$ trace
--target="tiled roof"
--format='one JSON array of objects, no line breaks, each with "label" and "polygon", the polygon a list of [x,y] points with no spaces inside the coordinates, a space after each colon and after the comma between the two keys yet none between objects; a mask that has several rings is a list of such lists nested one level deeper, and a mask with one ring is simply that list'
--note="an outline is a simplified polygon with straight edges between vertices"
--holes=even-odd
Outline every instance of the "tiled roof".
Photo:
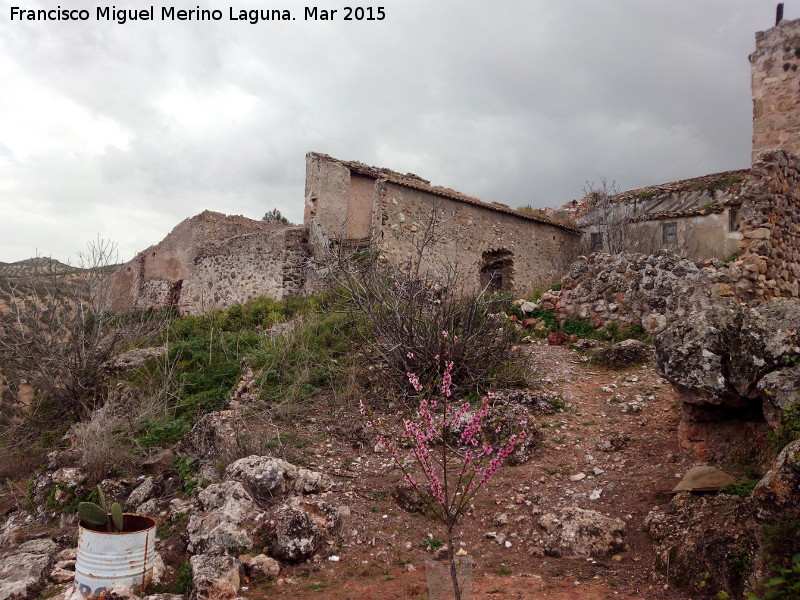
[{"label": "tiled roof", "polygon": [[358,174],[377,179],[383,179],[394,184],[442,197],[532,221],[554,226],[579,235],[582,231],[577,227],[569,225],[542,215],[518,211],[503,204],[497,203],[488,203],[448,188],[431,185],[429,181],[411,173],[404,174],[388,169],[370,166],[360,162],[339,160],[324,154],[312,153],[314,156],[342,164],[353,172]]}]

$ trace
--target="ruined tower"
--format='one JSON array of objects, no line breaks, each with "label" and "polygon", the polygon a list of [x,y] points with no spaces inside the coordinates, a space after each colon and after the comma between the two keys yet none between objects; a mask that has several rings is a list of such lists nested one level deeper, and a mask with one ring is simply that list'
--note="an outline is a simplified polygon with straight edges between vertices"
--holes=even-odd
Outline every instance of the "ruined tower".
[{"label": "ruined tower", "polygon": [[753,158],[761,150],[768,148],[785,149],[800,155],[800,20],[782,21],[770,29],[756,33],[756,50],[750,56],[752,77],[753,113],[753,133],[752,154]]}]

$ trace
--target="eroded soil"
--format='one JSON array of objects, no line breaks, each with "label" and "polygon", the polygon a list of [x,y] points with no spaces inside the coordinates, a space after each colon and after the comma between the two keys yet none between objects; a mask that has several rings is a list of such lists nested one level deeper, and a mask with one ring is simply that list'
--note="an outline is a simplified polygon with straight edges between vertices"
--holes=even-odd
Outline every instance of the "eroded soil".
[{"label": "eroded soil", "polygon": [[[564,411],[536,418],[544,438],[533,459],[523,465],[503,468],[476,498],[475,508],[458,529],[460,544],[475,560],[472,598],[626,599],[678,599],[687,597],[674,590],[664,574],[654,571],[654,556],[642,523],[649,510],[670,500],[666,493],[694,463],[679,453],[677,438],[679,403],[670,385],[655,374],[650,364],[617,371],[593,364],[589,358],[569,348],[535,344],[518,347],[542,388],[559,392],[569,405]],[[306,454],[306,466],[325,472],[341,485],[323,499],[350,507],[351,515],[339,542],[326,547],[313,562],[285,569],[278,581],[265,585],[246,585],[241,594],[250,598],[411,599],[428,598],[424,564],[433,555],[421,545],[430,536],[444,538],[438,523],[422,515],[403,511],[390,494],[400,481],[387,456],[369,447],[355,448],[334,435],[351,416],[332,410],[299,433],[326,442]],[[628,550],[615,555],[596,559],[544,556],[534,521],[542,514],[572,505],[617,517],[626,521]],[[578,482],[569,478],[581,473],[587,476]]]}]

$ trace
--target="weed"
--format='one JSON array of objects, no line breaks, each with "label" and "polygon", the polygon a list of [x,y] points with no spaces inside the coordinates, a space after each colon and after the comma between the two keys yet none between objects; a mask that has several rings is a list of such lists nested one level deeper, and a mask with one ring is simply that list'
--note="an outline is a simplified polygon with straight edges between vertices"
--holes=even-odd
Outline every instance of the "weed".
[{"label": "weed", "polygon": [[196,460],[186,456],[177,456],[173,463],[173,467],[178,474],[181,480],[181,488],[184,494],[188,496],[199,486],[199,482],[195,477],[199,466]]},{"label": "weed", "polygon": [[498,568],[498,574],[502,576],[507,576],[512,574],[514,570],[509,567],[505,566],[502,566]]},{"label": "weed", "polygon": [[161,540],[167,539],[183,531],[188,523],[189,513],[177,513],[162,521],[158,526],[156,531],[157,537]]},{"label": "weed", "polygon": [[423,540],[420,544],[421,546],[430,551],[435,551],[444,546],[445,542],[442,540],[432,536]]},{"label": "weed", "polygon": [[776,456],[787,445],[791,442],[800,438],[800,402],[795,402],[780,413],[780,423],[775,432],[768,435]]},{"label": "weed", "polygon": [[746,596],[748,600],[795,600],[800,594],[800,553],[793,556],[785,565],[772,565],[773,577],[763,584],[764,592],[763,596],[758,596],[749,592]]},{"label": "weed", "polygon": [[742,253],[741,250],[736,250],[726,257],[724,260],[725,263],[730,263],[735,261],[739,259]]}]

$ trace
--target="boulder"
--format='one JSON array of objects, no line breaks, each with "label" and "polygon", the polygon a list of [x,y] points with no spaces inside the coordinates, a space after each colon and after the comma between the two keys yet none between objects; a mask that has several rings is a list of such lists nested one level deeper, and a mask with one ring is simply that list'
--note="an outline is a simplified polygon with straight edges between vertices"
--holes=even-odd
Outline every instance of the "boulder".
[{"label": "boulder", "polygon": [[234,455],[238,447],[243,424],[241,415],[233,410],[223,410],[209,413],[202,417],[184,437],[178,446],[178,453],[187,455],[199,461],[198,477],[214,481],[218,480],[217,463],[224,457]]},{"label": "boulder", "polygon": [[192,579],[193,587],[192,598],[196,600],[231,600],[237,597],[241,581],[241,562],[232,556],[213,556],[205,554],[198,554],[190,557],[190,562],[192,569]]},{"label": "boulder", "polygon": [[691,451],[698,459],[726,462],[742,456],[756,457],[764,466],[769,459],[767,433],[780,422],[782,412],[795,401],[794,393],[800,380],[800,369],[796,364],[800,355],[800,304],[795,301],[775,300],[752,306],[712,306],[672,322],[654,338],[656,370],[672,382],[683,401],[682,419],[679,429],[680,446]]},{"label": "boulder", "polygon": [[683,493],[677,495],[662,509],[651,511],[645,519],[645,529],[655,544],[656,558],[659,568],[670,573],[670,581],[690,593],[702,595],[709,591],[724,590],[732,597],[740,598],[749,578],[757,548],[757,538],[760,528],[754,521],[748,499],[731,495],[698,495]]},{"label": "boulder", "polygon": [[794,366],[767,373],[757,384],[758,393],[762,400],[762,410],[766,421],[773,430],[778,428],[780,424],[782,411],[798,403],[798,390],[800,390],[800,366]]},{"label": "boulder", "polygon": [[773,466],[757,485],[752,494],[752,498],[759,520],[768,523],[775,523],[781,521],[790,521],[800,519],[800,440],[795,440],[787,445],[780,453]]},{"label": "boulder", "polygon": [[250,579],[257,582],[276,577],[280,574],[280,564],[274,559],[263,554],[255,556],[244,555],[240,558]]},{"label": "boulder", "polygon": [[25,600],[29,598],[35,598],[38,594],[53,562],[58,546],[53,540],[46,538],[41,538],[28,541],[16,547],[5,551],[0,557],[0,600]]},{"label": "boulder", "polygon": [[145,364],[148,360],[165,356],[167,351],[166,347],[162,346],[160,347],[154,347],[133,349],[118,355],[100,366],[105,373],[112,374],[135,370]]},{"label": "boulder", "polygon": [[188,550],[195,554],[221,555],[237,553],[244,549],[252,549],[254,542],[253,533],[265,519],[265,515],[255,503],[250,495],[239,482],[228,481],[218,484],[212,484],[197,493],[197,509],[190,517],[187,530],[188,538]]},{"label": "boulder", "polygon": [[308,501],[294,498],[275,509],[267,526],[267,538],[269,542],[270,554],[277,559],[288,562],[297,562],[310,558],[319,548],[326,537],[337,534],[341,528],[345,517],[350,513],[346,507],[336,507],[322,501]]},{"label": "boulder", "polygon": [[238,460],[229,465],[225,472],[225,479],[241,482],[254,499],[266,506],[279,502],[289,494],[309,494],[327,490],[332,483],[320,473],[304,468],[293,465],[281,459],[264,456],[253,455]]},{"label": "boulder", "polygon": [[626,550],[625,535],[625,523],[620,519],[604,515],[596,511],[572,507],[567,507],[556,513],[544,514],[539,520],[539,526],[543,528],[546,534],[544,545],[546,553],[555,556],[604,556]]},{"label": "boulder", "polygon": [[161,492],[163,487],[160,479],[156,479],[152,477],[146,477],[129,495],[126,502],[126,506],[138,511],[140,506]]},{"label": "boulder", "polygon": [[651,355],[651,348],[647,345],[637,340],[631,339],[627,339],[611,346],[599,352],[597,357],[604,363],[614,368],[624,368],[639,364],[649,359]]}]

